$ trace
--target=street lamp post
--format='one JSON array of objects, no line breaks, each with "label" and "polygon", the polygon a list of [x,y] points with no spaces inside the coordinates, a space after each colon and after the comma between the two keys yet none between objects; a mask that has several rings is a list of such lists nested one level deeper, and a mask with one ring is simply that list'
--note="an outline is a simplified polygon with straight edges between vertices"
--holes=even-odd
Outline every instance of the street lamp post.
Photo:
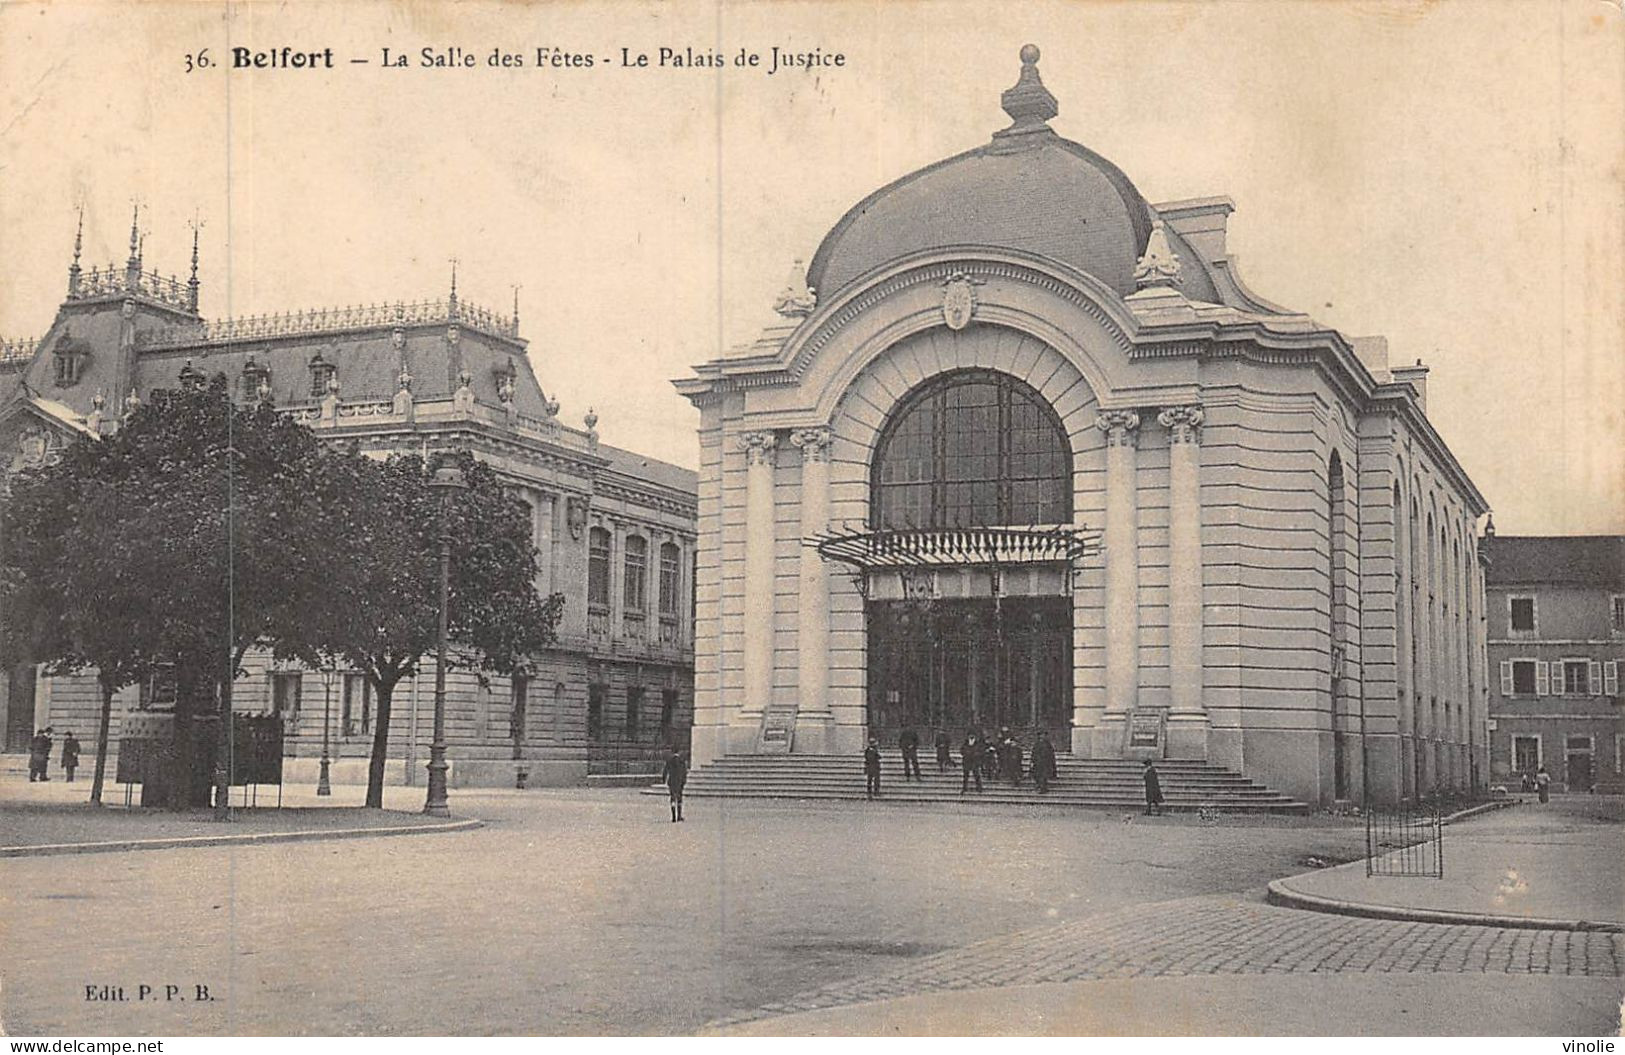
[{"label": "street lamp post", "polygon": [[445,732],[445,679],[447,656],[450,556],[453,538],[448,515],[450,501],[454,494],[467,486],[461,471],[453,465],[444,465],[436,471],[428,486],[440,496],[439,574],[439,602],[436,669],[433,710],[432,738],[428,766],[428,784],[424,813],[437,816],[450,816],[447,795],[447,770]]},{"label": "street lamp post", "polygon": [[320,796],[331,796],[330,771],[330,715],[331,691],[334,675],[333,669],[326,669],[322,672],[324,684],[324,707],[322,753],[320,761],[319,779],[316,794]]}]

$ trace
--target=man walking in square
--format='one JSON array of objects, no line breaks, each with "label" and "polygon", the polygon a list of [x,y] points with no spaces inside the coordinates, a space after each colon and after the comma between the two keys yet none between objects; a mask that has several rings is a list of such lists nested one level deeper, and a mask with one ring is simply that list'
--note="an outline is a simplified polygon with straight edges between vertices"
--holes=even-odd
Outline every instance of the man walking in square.
[{"label": "man walking in square", "polygon": [[1146,806],[1146,815],[1160,815],[1163,811],[1163,797],[1160,787],[1160,778],[1152,761],[1148,759],[1144,763],[1143,775],[1144,779]]},{"label": "man walking in square", "polygon": [[970,781],[974,779],[977,793],[981,793],[983,789],[982,780],[982,758],[984,747],[976,732],[967,731],[962,747],[961,761],[962,767],[962,779],[961,794],[968,792]]},{"label": "man walking in square", "polygon": [[1054,749],[1049,739],[1047,730],[1039,730],[1033,749],[1031,760],[1031,774],[1038,791],[1046,794],[1050,781],[1055,777],[1056,761]]},{"label": "man walking in square", "polygon": [[73,782],[80,753],[80,745],[73,733],[70,729],[65,736],[62,749],[61,762],[67,782]]},{"label": "man walking in square", "polygon": [[900,736],[899,741],[903,761],[904,781],[911,779],[918,781],[922,781],[918,759],[919,739],[914,729],[910,727],[904,729]]},{"label": "man walking in square", "polygon": [[674,747],[663,766],[662,781],[668,788],[672,823],[683,822],[682,808],[683,804],[683,793],[688,771],[688,762],[684,753]]}]

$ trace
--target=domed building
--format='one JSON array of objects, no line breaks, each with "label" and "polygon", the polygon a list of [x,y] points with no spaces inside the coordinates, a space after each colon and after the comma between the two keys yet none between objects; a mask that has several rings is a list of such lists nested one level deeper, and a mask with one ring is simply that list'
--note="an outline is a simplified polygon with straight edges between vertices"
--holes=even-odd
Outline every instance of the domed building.
[{"label": "domed building", "polygon": [[1426,418],[1426,367],[1390,367],[1384,339],[1348,337],[1248,291],[1225,248],[1232,201],[1219,197],[1151,205],[1119,168],[1050,127],[1058,112],[1029,44],[1001,105],[1012,121],[985,144],[902,177],[859,202],[835,226],[774,304],[782,321],[676,384],[701,411],[694,761],[737,755],[858,754],[870,736],[890,750],[903,730],[961,738],[968,729],[1050,739],[1077,759],[1199,759],[1318,806],[1341,800],[1394,800],[1481,781],[1488,771],[1478,524],[1488,505]]}]

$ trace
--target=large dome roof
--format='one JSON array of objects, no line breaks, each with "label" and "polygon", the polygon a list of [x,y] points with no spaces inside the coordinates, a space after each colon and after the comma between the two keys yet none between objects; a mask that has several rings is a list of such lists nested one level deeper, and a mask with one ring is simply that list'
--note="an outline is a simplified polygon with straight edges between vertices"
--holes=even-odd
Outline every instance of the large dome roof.
[{"label": "large dome roof", "polygon": [[[1083,146],[1058,136],[1046,123],[1058,110],[1053,96],[1042,86],[1036,67],[1038,49],[1030,45],[1022,49],[1022,71],[1017,85],[1003,93],[1002,104],[1015,122],[985,145],[928,166],[880,189],[850,209],[823,240],[808,269],[807,280],[823,300],[874,268],[921,250],[963,246],[995,246],[1032,252],[1072,266],[1091,275],[1125,296],[1135,290],[1134,267],[1146,248],[1156,214],[1118,167]],[[1185,267],[1181,282],[1189,296],[1201,301],[1218,299],[1202,266]],[[1195,266],[1196,254],[1174,233],[1168,231],[1174,252]]]}]

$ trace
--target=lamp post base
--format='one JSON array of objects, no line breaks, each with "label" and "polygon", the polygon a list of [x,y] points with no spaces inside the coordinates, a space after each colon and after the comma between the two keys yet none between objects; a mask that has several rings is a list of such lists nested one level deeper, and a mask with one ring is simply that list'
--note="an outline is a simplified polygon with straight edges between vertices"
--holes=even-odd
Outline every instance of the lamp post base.
[{"label": "lamp post base", "polygon": [[316,791],[317,795],[323,797],[331,796],[330,771],[330,760],[325,754],[320,761],[319,779]]},{"label": "lamp post base", "polygon": [[431,749],[431,759],[427,766],[428,772],[426,804],[423,812],[428,815],[439,816],[450,816],[447,791],[447,771],[449,767],[444,758],[444,749]]}]

